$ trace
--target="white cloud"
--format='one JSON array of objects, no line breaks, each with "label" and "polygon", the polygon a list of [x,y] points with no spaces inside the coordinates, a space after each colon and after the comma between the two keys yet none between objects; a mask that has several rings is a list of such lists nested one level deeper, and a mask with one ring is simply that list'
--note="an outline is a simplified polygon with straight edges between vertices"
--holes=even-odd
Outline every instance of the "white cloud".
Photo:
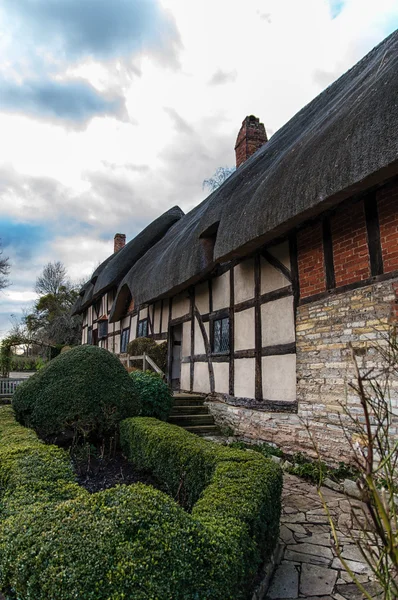
[{"label": "white cloud", "polygon": [[[212,175],[218,166],[234,164],[234,144],[242,119],[249,114],[255,114],[263,121],[269,134],[277,130],[303,106],[383,39],[398,23],[398,6],[395,0],[345,0],[334,13],[328,0],[247,0],[243,3],[224,0],[202,0],[198,2],[182,0],[162,0],[161,4],[178,28],[180,46],[174,46],[175,60],[169,62],[142,50],[131,54],[101,58],[101,54],[75,57],[61,69],[50,47],[43,49],[47,63],[53,61],[57,79],[83,78],[102,94],[119,95],[124,98],[127,112],[122,121],[106,115],[95,117],[82,130],[53,123],[44,123],[31,117],[0,113],[0,170],[0,193],[1,217],[48,226],[49,239],[41,254],[36,252],[30,275],[22,285],[33,287],[38,261],[63,260],[73,278],[88,275],[95,266],[112,251],[113,233],[121,230],[130,238],[154,218],[174,204],[188,210],[203,198],[202,181]],[[19,48],[15,64],[8,60],[2,71],[16,77],[21,70],[23,48]],[[12,40],[6,39],[3,45],[8,51]]]}]

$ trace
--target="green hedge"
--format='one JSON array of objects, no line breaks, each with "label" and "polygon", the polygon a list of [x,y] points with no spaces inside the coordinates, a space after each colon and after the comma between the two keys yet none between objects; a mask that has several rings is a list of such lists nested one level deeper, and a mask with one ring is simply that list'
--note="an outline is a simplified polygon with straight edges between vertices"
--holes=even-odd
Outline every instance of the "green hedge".
[{"label": "green hedge", "polygon": [[121,443],[125,453],[138,467],[148,469],[168,488],[169,493],[191,512],[194,519],[205,526],[209,541],[206,553],[213,566],[214,595],[209,598],[244,598],[261,561],[270,557],[278,538],[281,505],[282,475],[280,467],[255,452],[236,450],[206,441],[176,426],[148,418],[132,418],[121,422]]},{"label": "green hedge", "polygon": [[141,401],[141,410],[140,415],[154,417],[161,420],[167,420],[170,414],[173,404],[173,396],[170,388],[157,373],[151,372],[133,371],[129,374],[134,384],[134,388]]},{"label": "green hedge", "polygon": [[[162,492],[141,484],[121,486],[92,495],[76,484],[67,452],[40,442],[33,431],[16,424],[11,407],[0,407],[0,586],[8,600],[70,600],[80,598],[87,600],[149,600],[231,600],[246,597],[262,553],[270,554],[277,537],[280,508],[281,476],[279,468],[255,453],[230,450],[206,442],[174,426],[147,418],[130,419],[122,423],[123,442],[129,453],[136,451],[142,466],[148,455],[148,464],[157,457],[160,464],[166,458],[163,479],[175,493],[183,490],[187,506],[193,506],[191,515]],[[157,439],[162,449],[165,436],[169,438],[171,449],[165,458],[152,447]],[[196,464],[199,473],[188,473]]]},{"label": "green hedge", "polygon": [[42,369],[17,387],[12,402],[18,420],[21,424],[34,428],[41,436],[67,434],[86,437],[94,435],[100,438],[116,434],[120,419],[140,414],[140,400],[135,391],[133,383],[117,357],[106,350],[95,346],[79,346],[57,356]]}]

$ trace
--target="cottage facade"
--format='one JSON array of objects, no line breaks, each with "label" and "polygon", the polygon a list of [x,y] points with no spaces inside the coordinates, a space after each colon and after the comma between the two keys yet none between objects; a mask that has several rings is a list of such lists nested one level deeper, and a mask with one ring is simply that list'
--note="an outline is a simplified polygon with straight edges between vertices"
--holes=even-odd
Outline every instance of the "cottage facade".
[{"label": "cottage facade", "polygon": [[352,377],[351,344],[362,365],[375,366],[374,341],[382,338],[397,310],[398,288],[398,36],[396,32],[297,114],[268,141],[263,125],[254,117],[246,117],[236,140],[237,171],[217,190],[185,216],[177,206],[169,210],[125,246],[118,233],[116,252],[101,264],[82,290],[74,312],[83,314],[82,343],[97,343],[118,354],[125,352],[128,342],[142,335],[169,343],[168,377],[174,388],[205,394],[218,424],[228,425],[244,437],[276,443],[291,451],[312,451],[305,421],[325,456],[338,461],[346,443],[340,424],[343,401],[356,410],[358,401],[346,384]]}]

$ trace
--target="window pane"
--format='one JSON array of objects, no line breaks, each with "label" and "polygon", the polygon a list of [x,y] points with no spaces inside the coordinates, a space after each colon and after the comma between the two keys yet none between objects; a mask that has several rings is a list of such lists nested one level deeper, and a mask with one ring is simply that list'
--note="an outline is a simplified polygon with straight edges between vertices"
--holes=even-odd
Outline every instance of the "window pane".
[{"label": "window pane", "polygon": [[229,318],[226,318],[221,321],[221,352],[229,352]]},{"label": "window pane", "polygon": [[215,353],[220,352],[221,342],[221,322],[220,320],[216,320],[215,322],[214,320],[214,331],[213,350]]}]

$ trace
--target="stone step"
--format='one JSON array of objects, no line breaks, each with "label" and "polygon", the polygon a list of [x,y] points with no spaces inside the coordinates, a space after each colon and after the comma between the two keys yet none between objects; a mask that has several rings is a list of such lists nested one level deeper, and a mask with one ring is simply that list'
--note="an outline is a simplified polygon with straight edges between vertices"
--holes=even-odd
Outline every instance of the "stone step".
[{"label": "stone step", "polygon": [[180,394],[174,394],[174,405],[183,406],[199,406],[203,405],[204,401],[204,397],[196,395]]},{"label": "stone step", "polygon": [[184,405],[174,405],[171,412],[171,416],[184,415],[199,415],[208,414],[208,406],[199,406],[201,405],[194,406],[188,405],[190,406]]},{"label": "stone step", "polygon": [[200,425],[198,426],[188,426],[184,427],[185,430],[191,433],[193,433],[200,436],[213,435],[219,435],[219,428],[215,425]]},{"label": "stone step", "polygon": [[191,415],[175,415],[170,417],[169,420],[170,423],[184,427],[190,426],[209,425],[214,425],[214,419],[212,415],[208,414],[195,414]]}]

